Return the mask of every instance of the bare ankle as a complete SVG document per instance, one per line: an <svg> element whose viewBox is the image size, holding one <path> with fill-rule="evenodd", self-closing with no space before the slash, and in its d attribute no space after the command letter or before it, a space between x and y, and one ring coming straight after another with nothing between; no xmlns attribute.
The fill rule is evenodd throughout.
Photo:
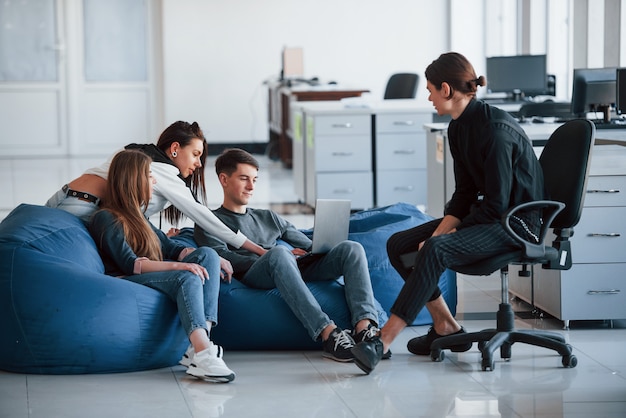
<svg viewBox="0 0 626 418"><path fill-rule="evenodd" d="M333 330L337 328L335 324L330 324L324 328L320 334L322 341L326 341L329 337Z"/></svg>
<svg viewBox="0 0 626 418"><path fill-rule="evenodd" d="M440 325L434 324L433 327L438 335L444 336L448 335L453 334L461 330L461 326L455 321L453 322L448 322Z"/></svg>

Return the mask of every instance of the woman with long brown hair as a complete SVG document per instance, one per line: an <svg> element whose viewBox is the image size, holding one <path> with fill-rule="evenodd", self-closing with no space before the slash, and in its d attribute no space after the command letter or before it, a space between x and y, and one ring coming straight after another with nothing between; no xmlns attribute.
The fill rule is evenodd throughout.
<svg viewBox="0 0 626 418"><path fill-rule="evenodd" d="M217 324L217 306L219 293L220 259L215 251L206 247L195 249L185 247L172 241L161 231L152 226L145 216L146 209L151 199L153 186L156 182L150 170L152 160L146 153L135 150L125 150L116 154L111 161L103 202L100 209L91 216L89 230L97 245L105 267L105 273L159 290L167 295L177 304L179 316L190 341L190 348L186 354L188 362L188 374L211 381L230 382L235 378L235 373L226 366L222 357L224 351L209 339L211 327Z"/></svg>

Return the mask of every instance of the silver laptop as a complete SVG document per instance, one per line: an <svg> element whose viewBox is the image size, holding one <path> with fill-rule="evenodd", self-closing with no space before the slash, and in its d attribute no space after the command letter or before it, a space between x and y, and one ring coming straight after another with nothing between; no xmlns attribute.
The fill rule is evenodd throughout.
<svg viewBox="0 0 626 418"><path fill-rule="evenodd" d="M297 258L298 267L302 269L307 267L320 258L336 245L348 238L351 200L325 199L317 199L314 218L314 225L311 251Z"/></svg>
<svg viewBox="0 0 626 418"><path fill-rule="evenodd" d="M316 254L322 254L326 253L340 242L348 239L351 201L341 199L316 199L312 245L311 253Z"/></svg>

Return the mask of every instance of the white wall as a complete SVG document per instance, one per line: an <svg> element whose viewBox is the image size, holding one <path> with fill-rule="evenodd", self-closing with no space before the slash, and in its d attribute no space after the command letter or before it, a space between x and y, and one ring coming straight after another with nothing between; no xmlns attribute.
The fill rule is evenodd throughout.
<svg viewBox="0 0 626 418"><path fill-rule="evenodd" d="M342 85L367 88L376 96L382 98L385 84L391 73L405 71L416 72L421 76L417 99L428 105L423 73L426 66L447 48L447 2L428 0L231 0L163 0L164 117L167 124L179 119L199 122L209 140L215 142L266 142L268 138L267 115L267 89L262 81L277 78L280 70L280 56L283 46L303 46L305 76L336 81Z"/></svg>

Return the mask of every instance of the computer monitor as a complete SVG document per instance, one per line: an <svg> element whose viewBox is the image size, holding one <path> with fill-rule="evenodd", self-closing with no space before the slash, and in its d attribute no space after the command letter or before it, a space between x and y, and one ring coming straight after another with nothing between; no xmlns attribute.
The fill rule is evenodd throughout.
<svg viewBox="0 0 626 418"><path fill-rule="evenodd" d="M486 67L487 87L489 92L496 93L519 93L525 96L534 96L547 94L547 70L546 55L520 55L516 56L503 56L487 57L486 62Z"/></svg>
<svg viewBox="0 0 626 418"><path fill-rule="evenodd" d="M616 71L616 110L618 114L626 115L626 68L618 68Z"/></svg>
<svg viewBox="0 0 626 418"><path fill-rule="evenodd" d="M572 113L580 117L585 117L587 112L602 112L604 121L610 123L611 108L615 107L616 97L616 68L588 68L586 69L574 69L573 79L572 102Z"/></svg>

